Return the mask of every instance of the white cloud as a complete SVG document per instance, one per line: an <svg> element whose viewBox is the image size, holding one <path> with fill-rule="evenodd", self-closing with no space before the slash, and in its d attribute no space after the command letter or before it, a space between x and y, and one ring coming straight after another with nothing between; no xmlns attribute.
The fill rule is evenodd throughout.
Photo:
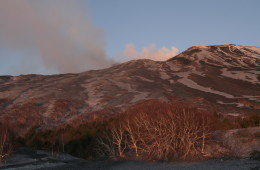
<svg viewBox="0 0 260 170"><path fill-rule="evenodd" d="M164 61L173 57L178 54L178 50L176 47L172 46L171 46L169 50L167 47L163 46L162 48L158 49L156 46L156 44L151 44L147 46L142 48L141 52L138 52L134 44L130 44L126 45L125 49L121 55L122 55L122 60L125 61L137 59L149 59L157 61Z"/></svg>

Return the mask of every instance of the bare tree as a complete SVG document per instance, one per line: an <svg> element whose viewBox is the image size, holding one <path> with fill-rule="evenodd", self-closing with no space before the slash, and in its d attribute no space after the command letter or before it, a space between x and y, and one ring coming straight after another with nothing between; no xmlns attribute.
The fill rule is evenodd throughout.
<svg viewBox="0 0 260 170"><path fill-rule="evenodd" d="M118 126L113 126L111 129L111 135L113 143L116 147L117 148L117 152L119 157L123 157L124 156L124 152L127 146L126 143L125 129L124 128L121 124L120 122Z"/></svg>
<svg viewBox="0 0 260 170"><path fill-rule="evenodd" d="M98 137L96 141L97 143L97 147L95 148L96 152L99 156L104 156L106 155L111 156L115 156L115 151L116 153L115 149L116 151L112 138L111 140L111 136L108 132L104 132L103 134Z"/></svg>
<svg viewBox="0 0 260 170"><path fill-rule="evenodd" d="M10 132L9 132L7 127L2 126L1 128L0 126L0 163L3 162L4 158L8 156L12 153L13 149L13 146L11 140L11 136Z"/></svg>
<svg viewBox="0 0 260 170"><path fill-rule="evenodd" d="M136 158L140 156L145 159L165 160L178 159L195 159L200 157L204 153L205 144L211 133L210 130L210 125L206 115L197 111L195 109L179 105L168 103L159 104L160 107L149 108L145 107L138 110L134 110L134 113L129 112L124 114L118 121L111 126L108 137L106 139L106 143L102 143L103 146L112 146L108 143L113 143L114 151L121 157L130 153L135 153Z"/></svg>

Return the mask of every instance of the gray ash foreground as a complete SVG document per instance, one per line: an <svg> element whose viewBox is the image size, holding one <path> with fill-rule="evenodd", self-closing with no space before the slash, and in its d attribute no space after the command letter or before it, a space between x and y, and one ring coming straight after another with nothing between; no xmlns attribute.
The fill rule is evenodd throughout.
<svg viewBox="0 0 260 170"><path fill-rule="evenodd" d="M81 170L119 170L123 169L128 170L169 170L173 169L184 170L195 170L199 169L216 170L247 170L249 169L256 170L260 168L260 162L255 160L245 159L218 159L205 161L195 162L178 162L172 163L136 161L124 160L87 160L76 158L66 154L62 154L54 155L49 152L38 150L33 150L29 148L23 148L9 157L9 164L0 164L0 169L13 170L51 170L70 170L74 169Z"/></svg>

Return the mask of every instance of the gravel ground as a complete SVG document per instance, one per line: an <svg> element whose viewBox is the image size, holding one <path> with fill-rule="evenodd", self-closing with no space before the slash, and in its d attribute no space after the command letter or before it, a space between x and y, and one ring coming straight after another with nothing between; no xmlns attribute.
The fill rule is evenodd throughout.
<svg viewBox="0 0 260 170"><path fill-rule="evenodd" d="M216 170L260 170L260 161L253 160L247 159L230 159L226 160L220 159L203 161L195 162L173 162L169 163L163 162L149 162L141 161L119 160L85 160L80 158L76 158L67 154L63 154L53 155L52 153L45 151L33 151L29 149L22 149L10 156L8 159L6 164L0 164L0 169L15 170L79 170L129 170L168 170L172 169L177 170Z"/></svg>
<svg viewBox="0 0 260 170"><path fill-rule="evenodd" d="M83 169L98 170L168 170L172 169L177 170L229 170L260 170L260 162L258 161L250 160L246 159L238 160L240 159L236 159L234 160L228 160L224 161L220 160L214 160L198 162L188 163L162 163L154 162L132 161L91 161L81 162L58 166L54 168L42 168L48 170L50 169L55 170L63 169L61 170L79 170Z"/></svg>

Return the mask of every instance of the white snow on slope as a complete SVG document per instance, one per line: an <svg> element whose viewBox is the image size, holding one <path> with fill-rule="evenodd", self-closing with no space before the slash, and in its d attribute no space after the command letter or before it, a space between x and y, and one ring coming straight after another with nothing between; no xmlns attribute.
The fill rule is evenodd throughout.
<svg viewBox="0 0 260 170"><path fill-rule="evenodd" d="M223 92L217 91L208 87L204 87L189 79L188 77L190 74L190 72L179 72L181 73L176 73L176 75L181 76L179 77L183 77L177 81L190 88L191 88L205 92L211 93L226 97L227 98L235 98L234 96Z"/></svg>
<svg viewBox="0 0 260 170"><path fill-rule="evenodd" d="M254 51L258 52L260 55L260 47L250 46L246 46L246 48L247 48Z"/></svg>
<svg viewBox="0 0 260 170"><path fill-rule="evenodd" d="M140 93L134 96L134 98L129 102L131 103L135 103L141 100L148 99L149 93L150 92L142 92L144 93Z"/></svg>
<svg viewBox="0 0 260 170"><path fill-rule="evenodd" d="M160 71L159 74L160 72L160 78L164 80L168 80L172 78L164 71Z"/></svg>
<svg viewBox="0 0 260 170"><path fill-rule="evenodd" d="M246 48L242 46L236 45L224 45L220 46L214 46L216 47L215 52L218 52L214 54L211 50L211 46L205 46L193 47L189 49L190 51L195 50L201 50L197 52L189 55L181 56L183 57L190 60L194 61L199 64L200 61L202 61L209 64L213 64L217 66L223 67L251 67L252 65L259 66L260 66L259 61L260 57L260 53L255 53L252 51L259 51L260 47L252 47ZM228 51L222 49L223 47L227 47ZM239 55L238 51L243 54L245 55Z"/></svg>
<svg viewBox="0 0 260 170"><path fill-rule="evenodd" d="M151 80L141 76L135 76L135 77L140 79L144 81L146 81L152 83L155 81L153 80Z"/></svg>
<svg viewBox="0 0 260 170"><path fill-rule="evenodd" d="M112 80L111 78L110 82L111 82L117 86L118 87L127 91L127 92L135 94L133 99L129 102L132 103L134 103L140 100L148 99L149 93L150 92L140 92L136 91L134 87L131 84L118 81ZM139 77L140 79L140 76Z"/></svg>
<svg viewBox="0 0 260 170"><path fill-rule="evenodd" d="M245 104L233 102L229 103L226 103L222 101L217 101L217 103L224 105L238 105L235 107L243 107L244 105Z"/></svg>
<svg viewBox="0 0 260 170"><path fill-rule="evenodd" d="M98 78L94 79L89 79L85 82L87 83L81 86L86 89L85 91L88 95L88 100L87 98L86 102L89 106L90 107L94 107L94 105L96 109L100 109L100 107L98 106L101 102L101 100L104 95L101 93L100 92L100 88L101 88L103 84L102 85L102 81L106 81L104 80L102 80Z"/></svg>
<svg viewBox="0 0 260 170"><path fill-rule="evenodd" d="M243 97L248 99L249 100L253 101L260 102L260 96L255 96L243 95Z"/></svg>
<svg viewBox="0 0 260 170"><path fill-rule="evenodd" d="M220 75L234 79L236 79L249 82L255 84L260 84L259 80L258 79L259 75L260 77L260 71L256 71L252 72L248 71L249 72L245 71L230 71L226 68L223 68L222 70L221 68L222 74Z"/></svg>

